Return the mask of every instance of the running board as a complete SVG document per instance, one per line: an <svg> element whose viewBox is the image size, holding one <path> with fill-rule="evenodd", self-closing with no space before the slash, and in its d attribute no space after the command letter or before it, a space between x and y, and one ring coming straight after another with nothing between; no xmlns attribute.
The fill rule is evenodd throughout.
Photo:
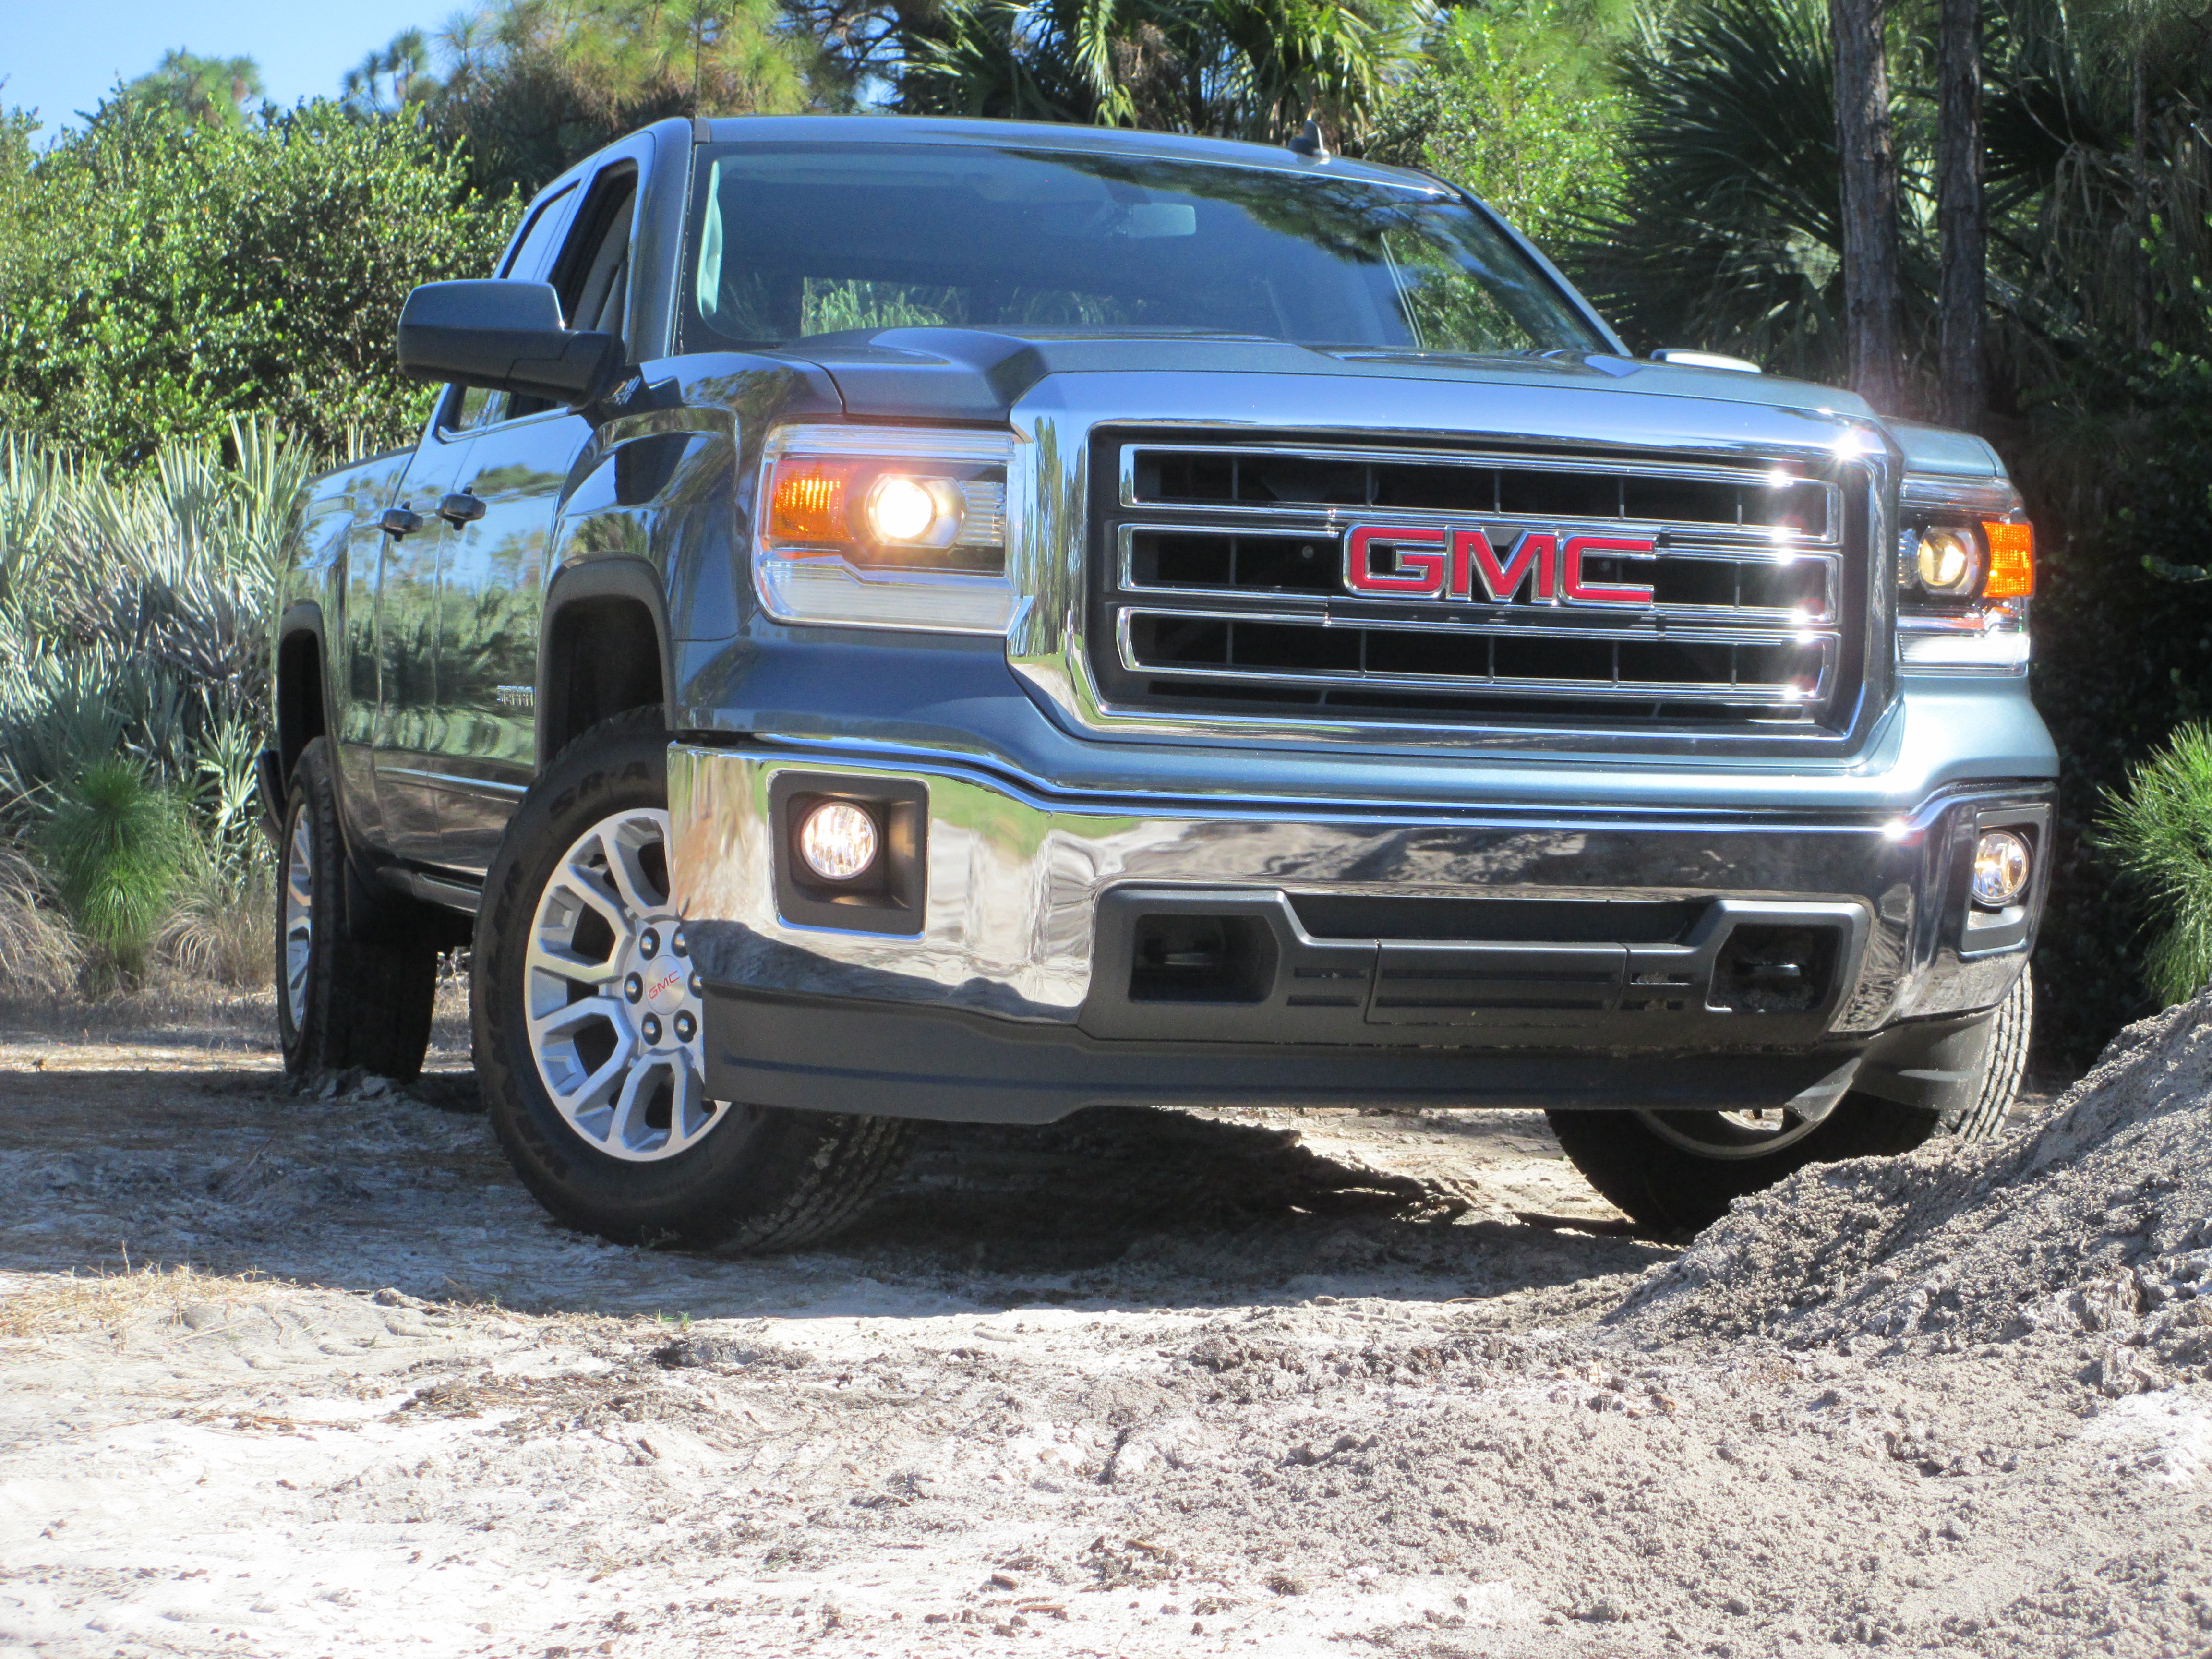
<svg viewBox="0 0 2212 1659"><path fill-rule="evenodd" d="M385 884L425 902L475 915L481 905L481 890L479 886L388 866L379 872Z"/></svg>

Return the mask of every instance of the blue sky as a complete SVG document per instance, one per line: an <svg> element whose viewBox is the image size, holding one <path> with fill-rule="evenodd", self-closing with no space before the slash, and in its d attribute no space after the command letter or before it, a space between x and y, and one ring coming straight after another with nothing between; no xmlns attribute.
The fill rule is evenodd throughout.
<svg viewBox="0 0 2212 1659"><path fill-rule="evenodd" d="M74 112L91 110L119 77L129 80L150 70L167 50L180 46L205 57L252 56L259 64L267 96L283 105L315 94L336 95L343 73L404 27L435 28L462 0L9 0L0 35L0 104L39 109L47 139L62 125L76 125Z"/></svg>

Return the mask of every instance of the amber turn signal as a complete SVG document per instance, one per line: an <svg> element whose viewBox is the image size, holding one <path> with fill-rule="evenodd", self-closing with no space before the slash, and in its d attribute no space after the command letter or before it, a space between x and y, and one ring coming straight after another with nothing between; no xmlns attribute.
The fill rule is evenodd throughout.
<svg viewBox="0 0 2212 1659"><path fill-rule="evenodd" d="M1982 591L1984 599L2027 598L2034 592L2033 531L2027 522L1984 521L1982 526L1990 551L1990 569Z"/></svg>
<svg viewBox="0 0 2212 1659"><path fill-rule="evenodd" d="M772 542L808 544L842 543L850 538L847 507L847 488L851 464L796 457L780 463L775 471L769 513L769 538Z"/></svg>

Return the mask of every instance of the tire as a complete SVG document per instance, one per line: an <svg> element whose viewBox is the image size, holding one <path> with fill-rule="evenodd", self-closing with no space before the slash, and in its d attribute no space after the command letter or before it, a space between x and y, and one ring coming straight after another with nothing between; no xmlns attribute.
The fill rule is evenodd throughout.
<svg viewBox="0 0 2212 1659"><path fill-rule="evenodd" d="M286 1071L296 1077L354 1067L404 1082L419 1074L429 1040L439 950L435 939L364 942L347 936L347 858L339 822L331 755L326 738L317 738L305 747L294 768L279 845L283 869L276 904L275 954L280 1037Z"/></svg>
<svg viewBox="0 0 2212 1659"><path fill-rule="evenodd" d="M820 1241L853 1222L896 1170L908 1138L902 1120L763 1109L704 1097L700 988L667 894L665 734L658 710L638 710L605 721L574 741L538 780L512 820L488 872L472 954L474 1031L478 1074L495 1130L520 1179L557 1220L618 1243L716 1246L750 1251L793 1249Z"/></svg>
<svg viewBox="0 0 2212 1659"><path fill-rule="evenodd" d="M2033 995L2027 972L1994 1012L1977 1092L1954 1120L1861 1092L1847 1094L1826 1119L1808 1126L1782 1114L1775 1128L1746 1127L1741 1113L1551 1110L1547 1115L1567 1158L1598 1192L1644 1228L1662 1233L1700 1230L1725 1214L1735 1199L1764 1189L1810 1164L1909 1152L1942 1133L1972 1143L1996 1138L2021 1085L2032 1025Z"/></svg>

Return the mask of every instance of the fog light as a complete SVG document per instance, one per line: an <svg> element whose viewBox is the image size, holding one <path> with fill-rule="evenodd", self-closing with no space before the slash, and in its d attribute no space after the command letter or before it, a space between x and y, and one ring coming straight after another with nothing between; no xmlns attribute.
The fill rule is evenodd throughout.
<svg viewBox="0 0 2212 1659"><path fill-rule="evenodd" d="M1928 592L1940 594L1962 594L1971 591L1980 574L1978 552L1969 535L1952 529L1933 528L1922 532L1917 543L1916 571L1920 585Z"/></svg>
<svg viewBox="0 0 2212 1659"><path fill-rule="evenodd" d="M1992 830L1983 833L1978 843L1972 885L1973 901L1988 908L2002 908L2017 898L2024 890L2030 872L2030 853L2022 837L2007 830Z"/></svg>
<svg viewBox="0 0 2212 1659"><path fill-rule="evenodd" d="M823 880L839 882L850 881L866 872L876 860L879 839L874 818L863 808L848 801L830 800L814 806L805 817L797 838L800 854L811 871Z"/></svg>

